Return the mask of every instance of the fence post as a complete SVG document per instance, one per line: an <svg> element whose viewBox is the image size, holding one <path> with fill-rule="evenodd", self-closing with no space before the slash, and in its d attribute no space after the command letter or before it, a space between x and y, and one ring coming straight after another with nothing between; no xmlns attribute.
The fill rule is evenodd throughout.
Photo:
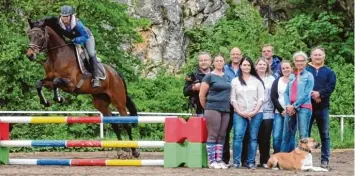
<svg viewBox="0 0 355 176"><path fill-rule="evenodd" d="M344 118L342 115L340 121L341 119L341 142L343 142L344 136L343 137L344 133Z"/></svg>
<svg viewBox="0 0 355 176"><path fill-rule="evenodd" d="M104 124L102 123L103 119L103 115L104 114L100 113L101 120L100 127L100 138L103 139L104 137Z"/></svg>

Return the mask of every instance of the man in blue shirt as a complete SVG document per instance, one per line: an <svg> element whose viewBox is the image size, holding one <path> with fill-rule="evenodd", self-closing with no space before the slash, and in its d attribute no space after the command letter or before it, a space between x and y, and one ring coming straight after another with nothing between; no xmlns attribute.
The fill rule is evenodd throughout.
<svg viewBox="0 0 355 176"><path fill-rule="evenodd" d="M231 82L233 78L237 77L239 69L240 62L242 59L242 53L240 49L241 48L235 47L231 49L230 54L230 59L231 59L230 63L224 66L223 70L224 72L227 76L230 81ZM232 105L230 107L230 118L228 127L226 133L222 159L224 162L224 163L228 164L230 159L230 143L229 139L230 139L229 135L231 131L233 124L233 117L234 109ZM246 158L246 151L243 147L242 156L245 156L241 158L247 159Z"/></svg>
<svg viewBox="0 0 355 176"><path fill-rule="evenodd" d="M333 70L328 67L324 65L325 53L324 49L320 47L315 47L317 48L312 49L311 56L311 61L308 65L306 70L313 74L315 81L314 87L311 95L312 101L312 117L310 122L309 133L309 137L311 134L311 130L314 120L316 120L319 131L320 136L322 145L321 146L321 168L328 168L329 163L330 151L329 121L329 109L330 97L335 88L336 84L336 76Z"/></svg>

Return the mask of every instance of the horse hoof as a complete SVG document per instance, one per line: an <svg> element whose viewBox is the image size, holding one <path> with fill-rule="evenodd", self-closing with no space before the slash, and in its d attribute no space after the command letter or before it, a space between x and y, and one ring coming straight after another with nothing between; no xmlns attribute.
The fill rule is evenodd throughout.
<svg viewBox="0 0 355 176"><path fill-rule="evenodd" d="M132 153L133 157L138 158L139 158L140 154L141 153L137 150L133 152Z"/></svg>
<svg viewBox="0 0 355 176"><path fill-rule="evenodd" d="M65 100L63 97L58 97L53 99L55 100L55 101L62 104L63 102L64 104Z"/></svg>
<svg viewBox="0 0 355 176"><path fill-rule="evenodd" d="M51 106L51 102L47 100L43 101L42 103L42 101L39 103L45 106L46 107L50 107Z"/></svg>
<svg viewBox="0 0 355 176"><path fill-rule="evenodd" d="M129 153L121 149L117 150L117 158L120 159L130 159L130 157Z"/></svg>

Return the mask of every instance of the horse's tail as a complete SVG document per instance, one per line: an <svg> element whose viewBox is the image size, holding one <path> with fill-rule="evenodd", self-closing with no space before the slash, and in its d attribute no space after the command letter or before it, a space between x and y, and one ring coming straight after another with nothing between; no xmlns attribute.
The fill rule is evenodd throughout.
<svg viewBox="0 0 355 176"><path fill-rule="evenodd" d="M128 96L127 88L125 80L122 74L118 72L119 77L121 78L124 84L124 86L126 94L126 106L130 114L130 116L137 116L138 114L137 109L135 104L131 98L132 97Z"/></svg>

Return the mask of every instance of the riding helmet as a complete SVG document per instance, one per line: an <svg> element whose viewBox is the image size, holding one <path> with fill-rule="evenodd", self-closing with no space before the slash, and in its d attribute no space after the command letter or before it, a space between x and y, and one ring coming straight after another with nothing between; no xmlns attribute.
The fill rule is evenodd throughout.
<svg viewBox="0 0 355 176"><path fill-rule="evenodd" d="M74 14L74 10L73 7L66 5L65 5L61 7L61 11L60 15L63 16L69 16L73 14Z"/></svg>

